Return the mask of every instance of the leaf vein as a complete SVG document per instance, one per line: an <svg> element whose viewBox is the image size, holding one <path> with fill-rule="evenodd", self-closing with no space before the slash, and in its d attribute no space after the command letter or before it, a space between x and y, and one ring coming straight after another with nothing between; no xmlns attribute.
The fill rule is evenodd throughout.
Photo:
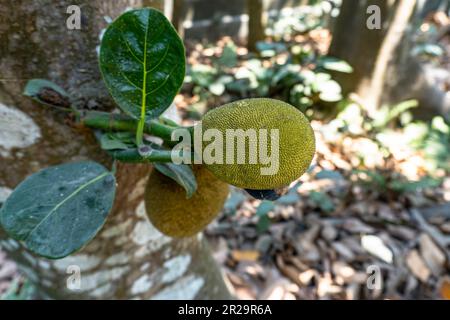
<svg viewBox="0 0 450 320"><path fill-rule="evenodd" d="M137 90L142 91L142 89L129 79L124 72L120 69L118 69L120 74L123 76L128 83L137 89Z"/></svg>
<svg viewBox="0 0 450 320"><path fill-rule="evenodd" d="M52 210L48 212L44 218L34 227L24 239L23 241L27 241L31 234L37 230L44 221L46 221L52 213L56 212L60 207L70 199L72 198L81 191L88 186L100 180L105 177L109 174L109 172L105 172L79 187L67 197L62 201L55 206Z"/></svg>
<svg viewBox="0 0 450 320"><path fill-rule="evenodd" d="M138 57L137 56L133 51L130 46L128 42L124 36L122 32L121 34L121 38L122 37L125 44L128 50L134 58L142 64L143 64L143 60Z"/></svg>
<svg viewBox="0 0 450 320"><path fill-rule="evenodd" d="M151 91L146 94L147 95L151 94L157 91L165 85L170 77L173 73L175 69L176 69L178 65L176 65L168 74L162 83L158 87Z"/></svg>
<svg viewBox="0 0 450 320"><path fill-rule="evenodd" d="M156 69L165 59L167 55L169 50L170 44L168 44L165 51L163 55L156 65L149 70L145 72L148 73L149 73Z"/></svg>

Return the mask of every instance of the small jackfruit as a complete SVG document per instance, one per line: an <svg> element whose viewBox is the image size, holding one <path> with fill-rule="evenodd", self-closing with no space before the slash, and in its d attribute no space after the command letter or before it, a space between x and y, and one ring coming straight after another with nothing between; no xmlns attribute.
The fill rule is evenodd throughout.
<svg viewBox="0 0 450 320"><path fill-rule="evenodd" d="M191 198L187 199L185 190L178 184L175 181L155 170L150 173L145 192L145 204L148 217L152 224L162 233L171 237L180 238L192 236L204 229L217 215L222 208L229 192L229 186L215 177L205 167L196 165L193 169L197 182L197 189Z"/></svg>
<svg viewBox="0 0 450 320"><path fill-rule="evenodd" d="M304 114L290 104L277 100L266 98L252 98L229 103L208 112L202 119L202 127L203 133L210 129L219 130L226 141L222 143L224 158L222 163L210 163L204 162L206 167L219 179L237 187L245 189L262 190L282 188L298 178L308 169L315 153L315 143L314 132ZM238 157L239 153L237 140L245 138L246 144L243 152L241 148L241 157L239 164ZM230 142L227 133L231 128L236 134L233 148L229 148ZM251 150L249 140L255 137L254 131L258 140ZM212 142L203 140L203 151ZM278 139L272 139L271 133L278 131ZM261 138L260 134L266 134L265 140ZM278 149L274 143L274 140L278 140ZM225 158L231 154L230 161ZM260 158L265 155L270 157ZM246 155L242 160L242 154Z"/></svg>

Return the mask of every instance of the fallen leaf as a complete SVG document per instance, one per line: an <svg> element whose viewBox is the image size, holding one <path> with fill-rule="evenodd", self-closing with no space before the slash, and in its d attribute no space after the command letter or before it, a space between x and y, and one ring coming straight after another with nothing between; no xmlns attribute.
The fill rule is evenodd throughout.
<svg viewBox="0 0 450 320"><path fill-rule="evenodd" d="M356 218L348 218L350 219L346 219L342 227L346 230L352 233L364 234L373 233L375 230L371 227L360 220Z"/></svg>
<svg viewBox="0 0 450 320"><path fill-rule="evenodd" d="M450 277L447 276L442 279L441 280L439 284L439 291L442 298L446 300L450 300Z"/></svg>
<svg viewBox="0 0 450 320"><path fill-rule="evenodd" d="M434 242L428 234L422 233L419 239L419 246L421 255L433 274L433 275L438 276L443 272L446 259L445 254L441 250Z"/></svg>
<svg viewBox="0 0 450 320"><path fill-rule="evenodd" d="M341 261L337 261L332 264L332 270L335 275L341 277L346 282L347 282L352 279L355 274L355 270L349 265Z"/></svg>
<svg viewBox="0 0 450 320"><path fill-rule="evenodd" d="M408 253L406 260L406 263L408 267L414 276L415 276L421 281L425 283L427 281L431 274L431 272L428 268L417 250L413 250Z"/></svg>
<svg viewBox="0 0 450 320"><path fill-rule="evenodd" d="M336 228L329 224L326 224L323 228L321 232L321 236L328 241L332 241L336 239L338 235L338 232Z"/></svg>
<svg viewBox="0 0 450 320"><path fill-rule="evenodd" d="M450 232L450 222L447 222L445 223L441 225L440 224L440 229L445 233L449 234Z"/></svg>
<svg viewBox="0 0 450 320"><path fill-rule="evenodd" d="M233 250L231 253L233 259L237 261L257 261L260 255L259 251L255 250Z"/></svg>
<svg viewBox="0 0 450 320"><path fill-rule="evenodd" d="M336 252L345 259L349 261L354 260L355 256L351 249L347 247L347 246L340 242L333 242L331 245Z"/></svg>
<svg viewBox="0 0 450 320"><path fill-rule="evenodd" d="M355 300L359 299L360 295L360 285L356 283L352 283L346 288L345 293L346 291L346 299L349 300Z"/></svg>
<svg viewBox="0 0 450 320"><path fill-rule="evenodd" d="M387 263L392 264L393 260L393 254L392 252L384 243L378 236L372 235L365 235L361 237L361 244L364 249L369 253L378 258L386 262Z"/></svg>
<svg viewBox="0 0 450 320"><path fill-rule="evenodd" d="M310 269L300 273L298 276L298 278L301 284L305 286L309 285L312 280L319 275L317 271L313 269Z"/></svg>

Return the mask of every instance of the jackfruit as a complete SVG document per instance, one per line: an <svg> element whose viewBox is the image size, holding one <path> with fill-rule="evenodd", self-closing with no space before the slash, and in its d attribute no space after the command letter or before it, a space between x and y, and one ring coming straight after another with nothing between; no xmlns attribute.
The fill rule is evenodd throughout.
<svg viewBox="0 0 450 320"><path fill-rule="evenodd" d="M155 227L162 233L168 236L176 238L190 237L204 229L218 214L222 208L229 192L229 186L216 178L205 168L199 165L193 165L193 169L197 182L197 190L191 198L187 199L185 190L178 184L175 181L155 170L150 173L145 192L145 204L148 218Z"/></svg>
<svg viewBox="0 0 450 320"><path fill-rule="evenodd" d="M203 117L201 122L203 135L210 129L215 129L221 132L224 141L219 149L224 154L222 163L210 163L204 161L205 166L219 179L237 187L245 189L259 190L278 189L286 186L301 176L309 167L315 152L315 143L314 132L304 114L290 104L277 100L266 98L252 98L229 103L210 111ZM236 129L242 129L236 136L245 139L245 148L239 157L238 139L234 139L234 146L230 148L230 140L227 135L229 129L237 133ZM257 143L257 149L251 148L249 143L251 135L249 129L256 131ZM274 143L277 139L271 137L272 129L278 129L278 149ZM203 150L214 142L212 138L209 142L203 137ZM262 172L261 168L268 168L272 166L272 172ZM264 159L260 155L267 155L271 157ZM265 140L260 137L266 134ZM232 153L228 162L227 157ZM278 154L278 160L274 155ZM252 163L249 157L253 157ZM268 161L272 156L273 160Z"/></svg>

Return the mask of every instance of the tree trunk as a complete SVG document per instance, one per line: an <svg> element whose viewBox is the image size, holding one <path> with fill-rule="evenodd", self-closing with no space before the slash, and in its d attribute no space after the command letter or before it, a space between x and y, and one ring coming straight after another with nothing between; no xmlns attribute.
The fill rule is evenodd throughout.
<svg viewBox="0 0 450 320"><path fill-rule="evenodd" d="M345 93L354 92L359 95L366 108L373 112L379 105L383 91L383 86L388 66L395 55L404 34L415 5L415 0L401 0L397 1L373 0L359 1L356 8L354 1L344 0L341 8L341 12L337 20L330 49L330 55L346 60L353 66L354 72L349 75L338 75L338 79L342 84ZM372 5L379 8L379 28L371 29L367 27L367 22L372 13L367 13L367 8Z"/></svg>
<svg viewBox="0 0 450 320"><path fill-rule="evenodd" d="M359 97L362 104L369 112L373 112L382 104L394 104L407 99L418 99L420 107L414 112L421 117L440 114L448 117L450 108L450 95L439 84L449 73L441 68L423 63L411 54L413 44L411 35L412 31L407 29L412 20L416 0L399 0L395 1L375 0L358 1L356 8L354 1L344 0L334 28L329 54L347 61L353 66L354 70L353 74L335 74L336 79L341 83L344 93L355 92ZM369 16L366 12L369 5L377 5L381 10L381 29L368 29L366 23Z"/></svg>
<svg viewBox="0 0 450 320"><path fill-rule="evenodd" d="M159 11L164 12L164 0L142 0L142 7L152 7L159 10Z"/></svg>
<svg viewBox="0 0 450 320"><path fill-rule="evenodd" d="M100 149L91 132L65 124L64 115L43 107L22 96L23 87L29 78L47 78L65 87L74 98L77 108L111 110L114 106L102 82L98 67L96 48L99 43L98 36L102 28L106 27L104 16L116 17L128 6L141 6L142 2L129 0L77 2L73 0L32 2L23 0L5 1L0 4L0 41L4 44L0 48L0 164L0 194L12 189L26 177L40 169L65 162L87 159L91 159L110 167L111 161ZM183 240L176 240L163 236L147 220L143 203L143 192L150 167L146 165L128 165L120 164L117 171L118 188L114 207L103 229L88 245L78 252L61 260L50 260L35 256L23 248L17 241L7 238L4 232L0 229L0 244L10 257L16 261L19 268L37 287L41 297L72 299L80 298L159 299L181 298L188 299L227 299L229 295L218 267L210 254L208 246L201 235ZM66 29L67 6L78 3L82 13L81 30L70 30ZM76 286L79 274L80 286Z"/></svg>
<svg viewBox="0 0 450 320"><path fill-rule="evenodd" d="M256 45L258 41L264 40L265 36L263 20L263 0L247 0L247 10L249 18L248 25L248 36L247 47L249 51L256 52Z"/></svg>
<svg viewBox="0 0 450 320"><path fill-rule="evenodd" d="M183 15L184 4L184 0L166 0L166 7L168 2L170 2L171 6L171 16L170 14L171 21L178 33L182 39L184 38Z"/></svg>
<svg viewBox="0 0 450 320"><path fill-rule="evenodd" d="M336 21L333 32L333 37L329 52L330 55L347 61L351 64L354 70L352 74L336 74L336 79L340 82L345 93L354 92L361 96L364 100L364 95L371 84L371 76L375 67L376 63L384 37L386 33L386 25L388 24L390 7L386 0L365 0L356 2L349 0L344 0L341 7L341 11ZM369 16L366 12L369 5L374 5L380 8L380 29L369 29L367 26L367 20Z"/></svg>
<svg viewBox="0 0 450 320"><path fill-rule="evenodd" d="M414 35L414 29L409 29L403 38L394 62L390 64L387 74L384 94L386 102L396 102L411 99L415 99L419 101L420 108L413 109L415 116L422 119L427 120L439 114L450 120L450 94L447 89L447 81L450 77L450 70L438 64L427 62L412 54L415 45L412 39ZM413 22L418 26L423 20L423 16L429 13L434 7L432 4L427 2L423 8L418 0L418 5ZM435 38L430 39L431 42L437 43L446 28L442 28Z"/></svg>

